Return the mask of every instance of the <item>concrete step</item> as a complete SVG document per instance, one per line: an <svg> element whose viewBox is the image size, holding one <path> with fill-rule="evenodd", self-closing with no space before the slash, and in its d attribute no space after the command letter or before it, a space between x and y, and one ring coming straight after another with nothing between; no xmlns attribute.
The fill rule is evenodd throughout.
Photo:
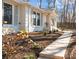
<svg viewBox="0 0 79 59"><path fill-rule="evenodd" d="M72 34L69 32L64 33L62 36L61 36L55 41L49 45L41 52L40 51L40 55L39 59L41 57L45 58L56 59L64 59L64 54L65 56L66 49L68 45ZM63 38L64 36L65 38ZM66 37L66 36L67 36L68 37ZM60 40L60 38L61 38L61 39Z"/></svg>

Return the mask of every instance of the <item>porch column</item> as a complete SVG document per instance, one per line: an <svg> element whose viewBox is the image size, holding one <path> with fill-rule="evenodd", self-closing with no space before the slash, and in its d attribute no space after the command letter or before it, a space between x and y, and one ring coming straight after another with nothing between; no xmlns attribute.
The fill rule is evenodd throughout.
<svg viewBox="0 0 79 59"><path fill-rule="evenodd" d="M51 31L52 31L52 26L51 28L52 24L51 17L49 13L47 21L48 25L48 30Z"/></svg>
<svg viewBox="0 0 79 59"><path fill-rule="evenodd" d="M28 8L28 14L29 12L28 17L28 32L31 32L32 30L32 9L30 8Z"/></svg>
<svg viewBox="0 0 79 59"><path fill-rule="evenodd" d="M29 33L29 8L27 6L25 9L25 31L27 32L28 31Z"/></svg>

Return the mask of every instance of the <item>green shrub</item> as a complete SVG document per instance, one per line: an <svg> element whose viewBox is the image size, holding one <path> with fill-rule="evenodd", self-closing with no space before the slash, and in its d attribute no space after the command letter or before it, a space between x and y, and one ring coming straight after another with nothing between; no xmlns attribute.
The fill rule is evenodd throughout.
<svg viewBox="0 0 79 59"><path fill-rule="evenodd" d="M35 53L33 52L30 52L26 53L23 59L36 59Z"/></svg>

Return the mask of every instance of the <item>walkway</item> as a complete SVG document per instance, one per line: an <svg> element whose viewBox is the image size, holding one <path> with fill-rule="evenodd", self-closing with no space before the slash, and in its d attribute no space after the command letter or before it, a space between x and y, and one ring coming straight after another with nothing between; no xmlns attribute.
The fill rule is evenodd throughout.
<svg viewBox="0 0 79 59"><path fill-rule="evenodd" d="M63 32L65 33L61 36L55 41L49 45L41 52L40 53L40 57L37 59L64 59L65 52L70 40L72 33L73 32Z"/></svg>

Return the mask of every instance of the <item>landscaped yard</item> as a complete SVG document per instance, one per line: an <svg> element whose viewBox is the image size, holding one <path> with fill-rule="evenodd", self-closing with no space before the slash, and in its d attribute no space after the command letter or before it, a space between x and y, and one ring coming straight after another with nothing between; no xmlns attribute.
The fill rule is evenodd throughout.
<svg viewBox="0 0 79 59"><path fill-rule="evenodd" d="M26 58L32 59L36 59L39 55L39 54L44 48L55 40L64 33L61 32L57 32L49 34L48 33L45 37L43 34L37 34L39 35L35 34L31 34L33 35L29 34L30 38L27 38L27 33L15 33L4 35L2 37L3 39L2 44L3 58L4 59L28 59Z"/></svg>

